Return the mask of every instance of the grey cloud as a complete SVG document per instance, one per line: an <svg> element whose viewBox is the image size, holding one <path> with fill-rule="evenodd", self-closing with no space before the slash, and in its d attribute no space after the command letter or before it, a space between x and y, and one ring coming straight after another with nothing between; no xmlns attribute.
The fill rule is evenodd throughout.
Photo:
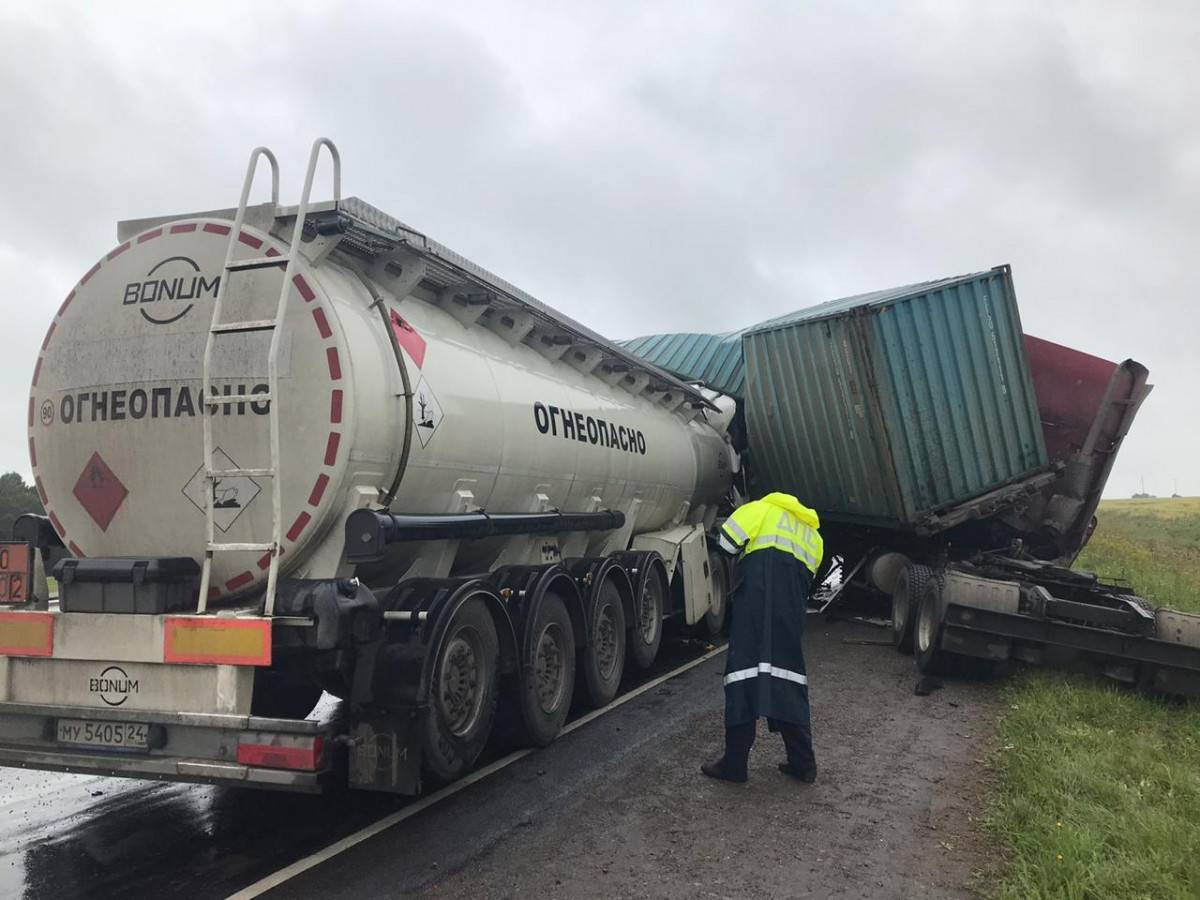
<svg viewBox="0 0 1200 900"><path fill-rule="evenodd" d="M1153 11L1095 4L985 3L967 5L848 3L522 5L302 4L279 10L221 4L166 15L161 5L31 7L0 14L0 98L8 112L0 179L7 214L0 222L0 290L23 300L16 347L0 372L10 420L23 415L28 379L44 325L73 280L112 245L115 219L232 204L249 147L268 142L282 154L285 196L295 196L308 141L318 132L333 135L344 153L346 189L414 224L599 330L617 337L662 330L725 330L837 296L1012 262L1026 330L1115 359L1133 355L1150 364L1159 386L1119 461L1112 490L1131 493L1142 473L1200 494L1191 461L1200 453L1195 342L1200 316L1191 300L1193 243L1200 224L1200 89L1194 52L1200 17L1191 4L1156 4ZM22 437L0 438L0 468L26 469Z"/></svg>

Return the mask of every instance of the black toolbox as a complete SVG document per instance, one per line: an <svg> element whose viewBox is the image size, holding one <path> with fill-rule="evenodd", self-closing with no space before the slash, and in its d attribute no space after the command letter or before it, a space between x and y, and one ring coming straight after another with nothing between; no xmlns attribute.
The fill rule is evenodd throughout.
<svg viewBox="0 0 1200 900"><path fill-rule="evenodd" d="M54 576L58 579L60 610L64 612L159 614L194 610L197 604L200 568L193 558L183 557L159 558L111 558L63 559L54 566Z"/></svg>

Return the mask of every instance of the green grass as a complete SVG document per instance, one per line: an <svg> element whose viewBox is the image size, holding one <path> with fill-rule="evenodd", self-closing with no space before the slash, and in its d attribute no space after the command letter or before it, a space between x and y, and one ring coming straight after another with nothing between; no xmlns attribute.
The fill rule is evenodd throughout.
<svg viewBox="0 0 1200 900"><path fill-rule="evenodd" d="M1102 502L1098 515L1099 525L1075 567L1093 571L1109 580L1130 584L1154 604L1189 611L1200 611L1200 497L1170 500L1123 500Z"/></svg>
<svg viewBox="0 0 1200 900"><path fill-rule="evenodd" d="M1004 900L1035 898L1116 900L1200 897L1200 705L1157 701L1100 681L1043 670L1031 670L1004 686L1006 709L999 726L993 764L996 777L986 815L987 826L1008 850L1000 879L986 892ZM1077 566L1125 580L1155 604L1200 611L1200 500L1108 501L1100 509L1100 525Z"/></svg>

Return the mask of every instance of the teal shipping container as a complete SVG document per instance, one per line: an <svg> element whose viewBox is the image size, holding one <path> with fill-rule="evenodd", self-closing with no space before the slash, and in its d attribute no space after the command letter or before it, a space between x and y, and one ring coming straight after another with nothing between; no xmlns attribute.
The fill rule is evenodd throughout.
<svg viewBox="0 0 1200 900"><path fill-rule="evenodd" d="M755 493L778 490L796 494L830 520L914 531L946 511L1047 469L1047 455L1009 267L835 301L748 328L741 339L745 368L744 401Z"/></svg>
<svg viewBox="0 0 1200 900"><path fill-rule="evenodd" d="M698 382L734 397L742 397L744 384L744 366L742 350L743 329L722 334L676 333L650 335L618 342L627 350L688 382Z"/></svg>

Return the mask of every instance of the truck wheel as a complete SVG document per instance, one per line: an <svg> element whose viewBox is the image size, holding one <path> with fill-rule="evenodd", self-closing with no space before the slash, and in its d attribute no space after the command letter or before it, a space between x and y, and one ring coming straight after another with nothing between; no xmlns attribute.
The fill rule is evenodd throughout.
<svg viewBox="0 0 1200 900"><path fill-rule="evenodd" d="M590 641L579 655L579 667L583 674L582 683L588 704L596 708L607 705L616 695L624 667L627 635L622 597L610 577L601 584L596 601L591 610Z"/></svg>
<svg viewBox="0 0 1200 900"><path fill-rule="evenodd" d="M919 671L926 675L936 675L943 674L947 655L940 648L943 625L943 611L940 585L936 577L930 577L918 601L913 630L917 665Z"/></svg>
<svg viewBox="0 0 1200 900"><path fill-rule="evenodd" d="M710 607L702 619L704 633L711 637L717 637L724 628L728 605L728 572L724 560L715 552L710 552L708 558L708 575L710 583L711 597Z"/></svg>
<svg viewBox="0 0 1200 900"><path fill-rule="evenodd" d="M430 703L422 728L423 762L430 775L443 780L455 779L470 769L484 748L494 724L498 694L498 637L493 619L483 599L477 597L468 600L457 610L443 640L433 667L430 688Z"/></svg>
<svg viewBox="0 0 1200 900"><path fill-rule="evenodd" d="M932 574L931 570L926 566L911 564L904 567L899 574L892 596L892 606L891 610L893 639L896 649L902 653L909 654L913 652L914 626L918 604L923 596Z"/></svg>
<svg viewBox="0 0 1200 900"><path fill-rule="evenodd" d="M574 687L576 654L574 634L570 618L562 599L556 594L548 592L539 607L529 634L530 645L525 655L519 682L519 705L523 729L528 742L538 746L545 746L552 742L564 724L569 711Z"/></svg>
<svg viewBox="0 0 1200 900"><path fill-rule="evenodd" d="M661 644L663 629L663 613L666 596L666 585L665 574L660 564L651 564L651 568L642 581L642 589L634 604L635 618L629 629L628 656L636 670L645 671L653 664Z"/></svg>

